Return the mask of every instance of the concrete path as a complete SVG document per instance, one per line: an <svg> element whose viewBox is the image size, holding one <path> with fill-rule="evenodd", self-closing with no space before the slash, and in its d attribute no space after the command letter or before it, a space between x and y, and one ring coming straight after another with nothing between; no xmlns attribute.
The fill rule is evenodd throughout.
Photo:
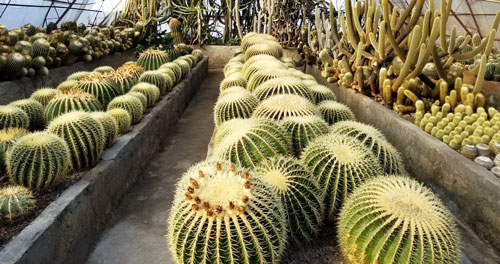
<svg viewBox="0 0 500 264"><path fill-rule="evenodd" d="M207 147L213 132L213 123L212 110L218 95L219 84L223 77L222 72L210 72L198 93L193 99L172 132L170 139L166 146L151 163L149 167L137 184L123 200L114 217L110 222L108 229L104 231L99 242L87 260L88 264L142 264L174 263L167 248L165 237L167 215L172 203L176 182L183 172L196 162L203 160L206 156Z"/></svg>

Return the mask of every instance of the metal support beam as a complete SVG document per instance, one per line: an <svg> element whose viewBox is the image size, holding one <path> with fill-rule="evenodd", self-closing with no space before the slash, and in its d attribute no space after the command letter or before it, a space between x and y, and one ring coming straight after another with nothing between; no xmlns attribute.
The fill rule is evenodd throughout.
<svg viewBox="0 0 500 264"><path fill-rule="evenodd" d="M476 29L481 38L483 37L479 26L476 19L473 11L470 5L468 0L465 0L466 3L470 12L472 13L470 14L473 20L476 27Z"/></svg>
<svg viewBox="0 0 500 264"><path fill-rule="evenodd" d="M451 11L451 12L454 17L462 27L467 33L468 34L472 36L473 35L461 20L456 14L453 10L452 8Z"/></svg>

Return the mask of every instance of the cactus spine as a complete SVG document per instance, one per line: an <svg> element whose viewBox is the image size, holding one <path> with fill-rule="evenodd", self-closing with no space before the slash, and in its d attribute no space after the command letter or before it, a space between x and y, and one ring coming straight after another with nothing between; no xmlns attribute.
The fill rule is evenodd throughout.
<svg viewBox="0 0 500 264"><path fill-rule="evenodd" d="M246 90L240 87L233 87L226 90L224 90L228 92L219 97L214 108L214 122L216 126L220 126L223 123L231 119L240 118L249 118L254 110L257 106L259 104L259 100L252 94Z"/></svg>
<svg viewBox="0 0 500 264"><path fill-rule="evenodd" d="M51 99L55 97L59 92L57 89L49 88L43 88L36 90L30 97L30 98L35 100L42 104L45 107Z"/></svg>
<svg viewBox="0 0 500 264"><path fill-rule="evenodd" d="M44 117L47 122L49 122L53 119L65 113L76 111L81 111L90 112L99 111L103 110L102 104L92 95L81 90L71 90L59 93L50 101L45 108L44 113Z"/></svg>
<svg viewBox="0 0 500 264"><path fill-rule="evenodd" d="M107 111L108 109L108 111L112 109L119 108L126 110L130 115L132 124L136 124L140 122L142 119L143 113L145 109L139 99L131 95L126 94L126 95L119 96L113 99L108 106Z"/></svg>
<svg viewBox="0 0 500 264"><path fill-rule="evenodd" d="M91 117L100 122L104 129L105 133L106 140L105 145L108 147L112 146L118 136L118 122L109 114L105 112L92 112L94 113L90 113Z"/></svg>
<svg viewBox="0 0 500 264"><path fill-rule="evenodd" d="M29 116L20 108L15 106L9 105L2 105L4 106L0 106L0 129L3 129L11 127L15 127L28 129L30 124L29 121Z"/></svg>
<svg viewBox="0 0 500 264"><path fill-rule="evenodd" d="M38 101L31 99L23 99L15 101L14 101L10 103L10 105L21 108L28 116L29 118L30 129L35 130L43 127L44 125L44 120L43 113L44 109L43 105L38 102Z"/></svg>
<svg viewBox="0 0 500 264"><path fill-rule="evenodd" d="M35 203L31 191L21 186L9 186L0 188L0 217L9 221L11 221L29 212L33 207Z"/></svg>
<svg viewBox="0 0 500 264"><path fill-rule="evenodd" d="M143 52L140 55L137 61L137 65L143 67L145 71L149 71L156 70L162 65L170 61L167 52L166 52L162 50L148 49Z"/></svg>
<svg viewBox="0 0 500 264"><path fill-rule="evenodd" d="M338 122L348 120L355 120L355 117L351 110L345 105L341 103L334 101L326 100L321 102L318 106L320 112L324 119L331 125Z"/></svg>
<svg viewBox="0 0 500 264"><path fill-rule="evenodd" d="M305 147L312 141L316 138L325 134L328 133L328 125L321 117L315 116L305 116L301 117L288 117L282 120L283 126L286 130L291 139L292 143L293 152L296 157L299 157Z"/></svg>
<svg viewBox="0 0 500 264"><path fill-rule="evenodd" d="M319 115L320 113L317 107L309 100L303 97L297 95L283 94L281 95L274 95L263 101L261 103L255 110L252 116L258 118L266 118L270 119L281 120L287 117L297 117L304 116Z"/></svg>
<svg viewBox="0 0 500 264"><path fill-rule="evenodd" d="M120 108L116 108L108 111L106 112L114 118L117 124L118 128L118 133L120 134L124 134L128 132L130 128L131 124L131 117L129 113L125 110Z"/></svg>

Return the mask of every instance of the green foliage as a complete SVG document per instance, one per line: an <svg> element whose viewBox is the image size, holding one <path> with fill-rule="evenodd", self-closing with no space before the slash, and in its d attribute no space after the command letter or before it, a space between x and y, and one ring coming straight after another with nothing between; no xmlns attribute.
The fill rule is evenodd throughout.
<svg viewBox="0 0 500 264"><path fill-rule="evenodd" d="M30 125L30 123L29 116L20 108L15 106L9 105L3 105L1 106L0 107L0 129L3 129L11 127L15 127L28 129Z"/></svg>
<svg viewBox="0 0 500 264"><path fill-rule="evenodd" d="M44 113L45 122L49 122L53 119L65 113L76 111L83 111L87 112L102 111L103 107L101 103L92 95L81 90L71 90L59 93L50 101L45 108Z"/></svg>
<svg viewBox="0 0 500 264"><path fill-rule="evenodd" d="M131 118L130 113L125 110L120 108L116 108L114 109L108 110L107 113L112 116L115 120L117 124L119 134L124 134L128 132L130 128L131 124Z"/></svg>
<svg viewBox="0 0 500 264"><path fill-rule="evenodd" d="M91 112L91 117L100 122L100 123L103 127L105 132L106 140L105 145L108 147L112 146L118 136L118 123L113 116L105 112Z"/></svg>
<svg viewBox="0 0 500 264"><path fill-rule="evenodd" d="M59 92L57 89L49 88L41 88L37 90L30 96L30 98L35 100L42 104L45 107L51 99L55 97Z"/></svg>
<svg viewBox="0 0 500 264"><path fill-rule="evenodd" d="M328 133L328 125L321 117L315 116L303 116L299 117L287 117L282 120L282 124L291 139L292 144L293 152L296 157L299 157L305 147L316 138L325 134Z"/></svg>
<svg viewBox="0 0 500 264"><path fill-rule="evenodd" d="M321 113L321 116L331 125L338 122L342 121L351 120L355 120L355 117L353 113L350 108L343 104L335 101L325 100L318 104L318 108Z"/></svg>
<svg viewBox="0 0 500 264"><path fill-rule="evenodd" d="M296 95L284 94L279 95L274 95L263 101L261 103L255 110L252 117L261 118L266 118L270 119L281 120L287 117L295 117L317 115L319 116L320 113L317 107L309 100L303 97Z"/></svg>
<svg viewBox="0 0 500 264"><path fill-rule="evenodd" d="M117 96L121 95L120 86L111 79L107 78L100 74L94 74L83 78L78 81L78 85L74 88L83 90L88 93L93 95L101 102L103 106L107 106L110 101Z"/></svg>
<svg viewBox="0 0 500 264"><path fill-rule="evenodd" d="M231 87L233 88L226 89L227 93L219 97L214 108L214 122L216 126L219 126L226 121L237 118L249 118L254 110L257 106L259 104L259 100L252 94L246 90L242 88L238 87Z"/></svg>
<svg viewBox="0 0 500 264"><path fill-rule="evenodd" d="M108 106L107 111L108 109L108 111L112 109L119 108L126 110L130 115L132 124L135 124L139 123L142 119L143 115L143 113L145 109L139 99L131 95L126 94L126 95L119 96L113 99Z"/></svg>
<svg viewBox="0 0 500 264"><path fill-rule="evenodd" d="M131 92L137 92L141 93L146 96L147 100L147 107L152 107L156 102L159 98L160 94L160 89L156 86L153 84L142 82L139 83L132 87Z"/></svg>
<svg viewBox="0 0 500 264"><path fill-rule="evenodd" d="M38 101L31 99L20 99L22 100L17 100L10 103L10 105L21 108L28 116L29 118L30 129L33 130L39 129L43 127L45 123L44 120L43 113L44 109L43 105L38 102Z"/></svg>
<svg viewBox="0 0 500 264"><path fill-rule="evenodd" d="M0 188L0 217L7 220L11 221L19 217L24 215L32 210L35 203L32 193L27 189L21 186L8 186Z"/></svg>

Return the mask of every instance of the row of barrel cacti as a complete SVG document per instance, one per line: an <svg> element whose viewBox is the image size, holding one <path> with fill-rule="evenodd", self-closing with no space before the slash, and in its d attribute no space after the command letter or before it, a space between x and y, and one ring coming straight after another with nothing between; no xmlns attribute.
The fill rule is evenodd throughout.
<svg viewBox="0 0 500 264"><path fill-rule="evenodd" d="M459 263L459 238L454 219L439 199L427 188L406 176L404 166L399 153L376 128L355 121L355 116L348 107L336 101L335 94L328 88L317 83L313 77L295 69L293 61L283 55L283 50L274 38L268 35L249 33L242 40L241 47L224 68L225 77L220 86L220 94L214 108L214 120L216 131L213 140L214 149L211 156L190 168L179 180L168 220L167 240L176 263L278 263L285 253L313 241L322 229L335 228L329 223L338 222L338 240L347 263Z"/></svg>
<svg viewBox="0 0 500 264"><path fill-rule="evenodd" d="M59 29L53 22L49 23L46 28L38 27L28 24L20 28L9 30L4 26L0 24L0 80L7 80L38 75L48 75L50 68L55 68L64 65L70 65L78 61L90 62L118 51L128 50L136 44L142 31L142 26L138 25L132 28L125 28L103 27L95 26L89 29L83 24L78 24L74 21L64 21Z"/></svg>
<svg viewBox="0 0 500 264"><path fill-rule="evenodd" d="M151 58L147 57L156 51L151 50L140 57L138 62L128 62L115 70L108 66L97 67L91 72L75 72L56 88L43 88L34 92L29 99L22 99L0 107L0 171L5 171L13 185L0 189L0 218L12 221L30 211L35 201L31 190L39 191L49 189L65 181L67 175L89 169L99 161L104 150L113 145L118 135L127 133L131 126L140 122L147 108L153 107L160 97L166 94L189 73L190 69L203 58L202 50L196 50L191 54L170 61L164 51L157 51L158 55ZM156 64L157 67L144 71L150 64Z"/></svg>

